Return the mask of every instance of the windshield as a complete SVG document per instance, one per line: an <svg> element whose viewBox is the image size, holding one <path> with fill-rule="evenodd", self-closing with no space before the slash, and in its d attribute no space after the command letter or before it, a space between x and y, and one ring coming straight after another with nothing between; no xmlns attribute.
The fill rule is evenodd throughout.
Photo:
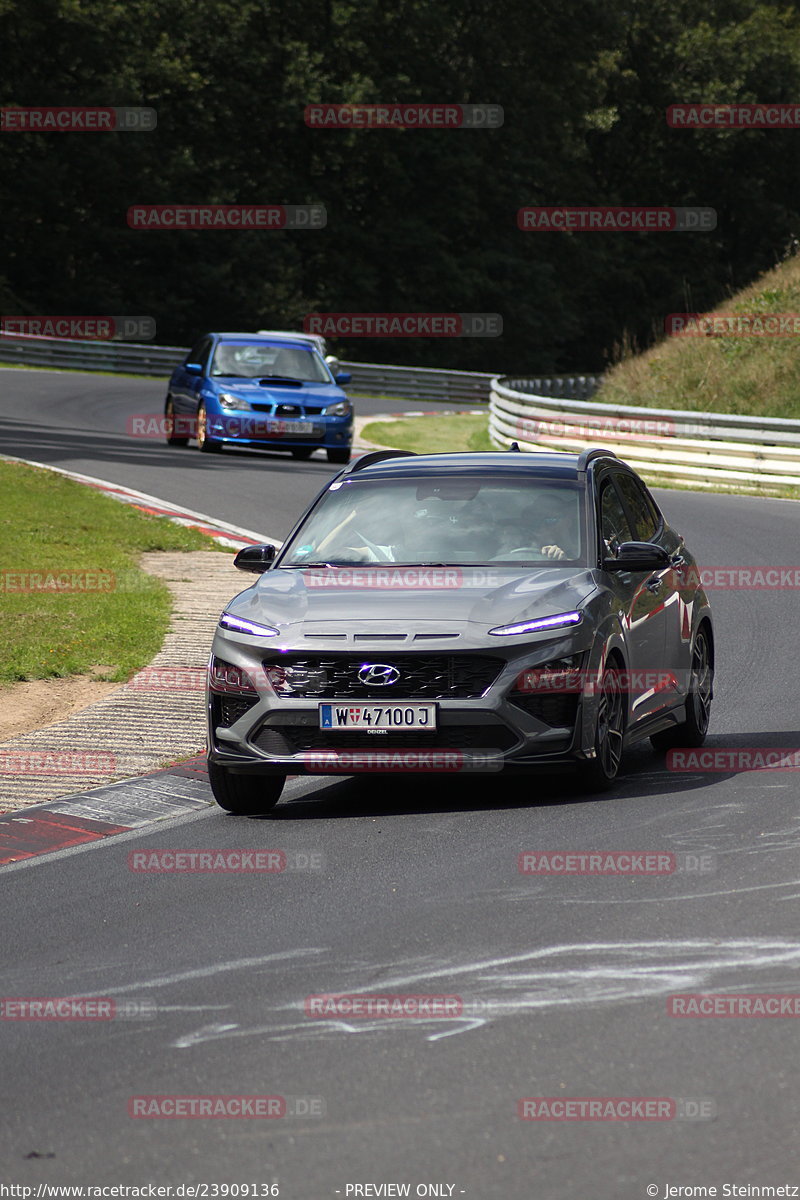
<svg viewBox="0 0 800 1200"><path fill-rule="evenodd" d="M493 563L551 565L585 565L585 537L580 490L574 485L550 479L519 479L467 475L418 477L382 481L353 478L332 485L290 542L280 560L279 567L389 562L407 565Z"/></svg>
<svg viewBox="0 0 800 1200"><path fill-rule="evenodd" d="M311 347L279 345L261 342L247 343L222 342L218 345L212 362L210 374L215 377L266 378L281 378L297 381L331 384L331 378L326 366Z"/></svg>

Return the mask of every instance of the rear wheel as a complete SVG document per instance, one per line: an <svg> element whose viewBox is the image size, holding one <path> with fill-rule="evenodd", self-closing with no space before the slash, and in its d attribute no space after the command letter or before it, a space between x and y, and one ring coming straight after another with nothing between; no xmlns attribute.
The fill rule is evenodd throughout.
<svg viewBox="0 0 800 1200"><path fill-rule="evenodd" d="M189 436L176 436L175 431L176 421L173 400L168 396L165 406L165 435L167 444L174 446L187 446L189 441Z"/></svg>
<svg viewBox="0 0 800 1200"><path fill-rule="evenodd" d="M275 806L280 798L285 782L285 777L236 774L228 768L209 762L207 766L209 780L214 797L219 806L232 813L240 815L255 815L268 812Z"/></svg>
<svg viewBox="0 0 800 1200"><path fill-rule="evenodd" d="M326 451L328 462L336 464L346 464L350 461L351 453L350 448L333 448Z"/></svg>
<svg viewBox="0 0 800 1200"><path fill-rule="evenodd" d="M313 448L309 447L301 447L299 448L292 448L290 451L292 458L299 460L308 460L313 453Z"/></svg>
<svg viewBox="0 0 800 1200"><path fill-rule="evenodd" d="M685 707L685 720L679 724L653 735L650 740L655 751L663 752L676 747L700 747L705 741L710 719L710 709L713 690L713 670L709 635L705 627L701 626L697 633L692 652L689 689Z"/></svg>
<svg viewBox="0 0 800 1200"><path fill-rule="evenodd" d="M197 438L198 448L201 452L212 453L220 452L221 448L221 442L208 438L207 425L208 421L205 406L201 403L198 409L197 418Z"/></svg>
<svg viewBox="0 0 800 1200"><path fill-rule="evenodd" d="M594 741L595 757L580 763L579 779L586 792L598 792L610 790L617 778L622 762L625 718L623 692L620 686L617 664L613 661L605 671L602 679L598 704Z"/></svg>

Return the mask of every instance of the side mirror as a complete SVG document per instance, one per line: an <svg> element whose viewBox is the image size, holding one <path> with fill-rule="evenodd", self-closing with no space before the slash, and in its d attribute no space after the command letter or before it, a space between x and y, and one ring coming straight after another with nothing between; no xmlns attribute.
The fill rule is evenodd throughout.
<svg viewBox="0 0 800 1200"><path fill-rule="evenodd" d="M337 385L343 386L351 382L352 376L351 372L341 372L336 373L334 377Z"/></svg>
<svg viewBox="0 0 800 1200"><path fill-rule="evenodd" d="M603 561L603 568L607 571L653 571L670 567L671 561L669 554L660 546L647 542L632 542L623 542L619 547L616 557L606 557Z"/></svg>
<svg viewBox="0 0 800 1200"><path fill-rule="evenodd" d="M238 552L234 559L234 566L238 569L251 573L260 574L267 570L276 557L277 553L277 547L271 544L246 546Z"/></svg>
<svg viewBox="0 0 800 1200"><path fill-rule="evenodd" d="M201 376L203 373L203 366L199 363L191 362L193 363L184 363L184 369L187 374Z"/></svg>

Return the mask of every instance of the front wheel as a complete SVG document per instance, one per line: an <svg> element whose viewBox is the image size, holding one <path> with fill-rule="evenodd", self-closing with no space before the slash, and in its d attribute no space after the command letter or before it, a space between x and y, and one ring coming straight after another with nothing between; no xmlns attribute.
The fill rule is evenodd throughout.
<svg viewBox="0 0 800 1200"><path fill-rule="evenodd" d="M654 750L664 752L677 747L697 748L705 742L710 720L710 709L713 692L713 670L709 637L705 629L700 627L695 639L691 661L689 689L685 706L685 720L679 724L653 735L650 740Z"/></svg>
<svg viewBox="0 0 800 1200"><path fill-rule="evenodd" d="M285 782L285 777L236 774L226 767L209 762L207 766L210 785L217 804L225 810L238 815L256 815L268 812L274 808L280 798Z"/></svg>
<svg viewBox="0 0 800 1200"><path fill-rule="evenodd" d="M326 451L328 463L337 464L346 464L350 461L351 453L350 448L331 448Z"/></svg>
<svg viewBox="0 0 800 1200"><path fill-rule="evenodd" d="M595 757L580 763L579 778L583 789L588 792L601 792L609 790L616 781L622 762L625 718L623 696L616 668L612 665L604 672L600 690L594 740Z"/></svg>
<svg viewBox="0 0 800 1200"><path fill-rule="evenodd" d="M208 418L205 406L201 403L198 409L197 418L197 438L198 448L201 452L212 453L220 452L221 448L221 442L209 438L207 430L208 424Z"/></svg>
<svg viewBox="0 0 800 1200"><path fill-rule="evenodd" d="M165 437L168 445L184 447L188 445L189 437L181 435L179 436L175 434L176 422L173 400L168 398L165 405ZM177 422L179 428L181 422Z"/></svg>

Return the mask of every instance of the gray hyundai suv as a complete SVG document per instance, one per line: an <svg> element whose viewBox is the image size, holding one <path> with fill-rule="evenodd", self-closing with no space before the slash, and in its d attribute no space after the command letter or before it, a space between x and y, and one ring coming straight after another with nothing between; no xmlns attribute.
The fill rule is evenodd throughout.
<svg viewBox="0 0 800 1200"><path fill-rule="evenodd" d="M711 611L694 559L637 474L610 451L594 448L579 454L518 452L425 454L383 450L362 455L327 483L278 551L273 545L247 547L236 554L235 565L260 577L226 606L215 635L208 670L208 772L215 799L226 810L247 815L267 811L278 802L287 775L318 774L574 771L589 792L608 789L618 775L626 745L649 737L657 750L702 744L706 734L713 688L714 640Z"/></svg>

